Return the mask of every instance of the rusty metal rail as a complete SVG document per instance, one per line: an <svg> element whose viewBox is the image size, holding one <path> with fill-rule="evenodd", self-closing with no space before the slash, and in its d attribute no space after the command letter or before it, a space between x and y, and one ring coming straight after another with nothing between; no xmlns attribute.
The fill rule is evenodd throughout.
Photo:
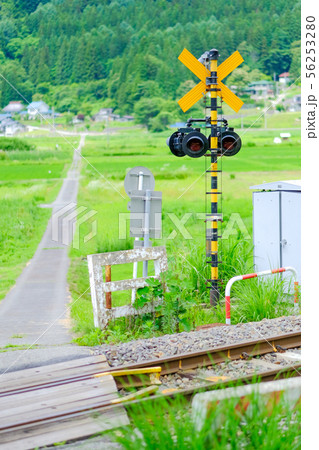
<svg viewBox="0 0 319 450"><path fill-rule="evenodd" d="M170 357L141 362L129 365L124 365L109 369L110 373L116 370L122 370L138 368L145 368L154 366L154 365L162 367L161 375L165 375L177 372L183 370L189 370L216 364L229 360L238 359L246 359L246 358L284 350L301 346L301 332L294 332L281 335L277 335L272 337L248 341L235 344L208 349L198 352L175 355Z"/></svg>
<svg viewBox="0 0 319 450"><path fill-rule="evenodd" d="M198 352L176 355L165 358L139 362L128 365L123 365L106 369L110 374L117 371L147 368L157 366L161 367L161 375L165 375L175 373L181 371L205 367L230 360L238 359L256 356L301 346L301 332L294 332L275 336L254 340L208 349ZM26 387L17 388L1 393L0 391L0 397L39 389L46 387L56 386L88 379L105 371L100 371L95 373L70 377L71 378L54 379L50 382ZM119 388L129 385L142 386L145 381L142 376L128 375L116 380Z"/></svg>

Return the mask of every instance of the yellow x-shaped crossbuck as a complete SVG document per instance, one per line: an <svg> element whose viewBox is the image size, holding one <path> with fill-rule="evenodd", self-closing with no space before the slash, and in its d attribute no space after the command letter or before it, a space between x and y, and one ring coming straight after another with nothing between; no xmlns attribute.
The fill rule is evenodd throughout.
<svg viewBox="0 0 319 450"><path fill-rule="evenodd" d="M184 49L178 59L200 79L201 81L183 97L178 102L178 103L184 113L190 108L201 98L205 95L209 87L206 84L206 78L211 75L209 70L200 62L186 49ZM235 112L239 111L243 104L243 102L228 88L220 81L223 79L244 61L242 57L238 51L236 51L222 63L217 67L217 83L220 90L216 92Z"/></svg>

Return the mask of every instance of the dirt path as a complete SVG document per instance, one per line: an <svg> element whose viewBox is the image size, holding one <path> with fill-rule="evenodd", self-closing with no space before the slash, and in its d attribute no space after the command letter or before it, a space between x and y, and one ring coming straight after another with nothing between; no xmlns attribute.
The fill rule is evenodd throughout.
<svg viewBox="0 0 319 450"><path fill-rule="evenodd" d="M78 347L71 343L70 325L67 305L70 300L67 282L67 275L69 264L68 251L69 245L72 241L71 220L62 220L61 211L63 207L68 217L75 208L76 204L80 171L80 153L86 137L82 135L78 149L74 151L73 162L56 199L52 206L52 215L46 230L33 258L29 262L18 279L14 287L0 304L0 373L38 365L50 363L89 355L88 349Z"/></svg>

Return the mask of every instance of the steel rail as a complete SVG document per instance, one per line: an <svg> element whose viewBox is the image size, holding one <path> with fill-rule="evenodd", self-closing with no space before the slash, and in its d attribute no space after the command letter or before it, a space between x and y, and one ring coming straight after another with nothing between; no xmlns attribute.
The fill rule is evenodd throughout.
<svg viewBox="0 0 319 450"><path fill-rule="evenodd" d="M94 376L107 371L110 375L114 371L147 368L155 366L160 366L162 370L160 375L165 375L175 373L179 371L194 369L216 364L230 360L238 359L256 356L277 351L282 348L286 349L300 347L301 345L301 331L298 332L288 333L260 339L247 341L229 345L216 347L198 352L176 355L159 359L144 361L128 365L123 365L109 368L89 374L57 379L50 382L41 383L26 387L16 388L0 393L0 397L41 389L44 387L51 387L94 378ZM135 386L142 385L141 377L129 375L120 378L117 382L119 387L135 383Z"/></svg>
<svg viewBox="0 0 319 450"><path fill-rule="evenodd" d="M121 370L139 368L147 368L155 365L162 367L161 375L165 375L177 372L181 370L186 370L204 367L235 359L246 359L247 355L250 357L278 351L278 347L285 349L301 347L301 331L271 337L254 340L208 349L198 352L176 355L166 358L140 362L125 366L124 365L109 369L110 373L116 370Z"/></svg>
<svg viewBox="0 0 319 450"><path fill-rule="evenodd" d="M154 396L117 404L110 402L99 402L86 408L79 408L66 411L61 414L53 414L41 417L40 419L31 420L23 422L9 423L4 427L0 427L0 438L2 433L24 428L32 425L36 426L60 420L75 418L90 413L96 414L106 412L110 410L115 410L119 407L124 407L127 409L146 402L154 402L165 399L170 399L185 398L189 400L197 393L211 390L224 388L240 384L249 384L250 382L269 381L280 378L285 378L295 376L300 376L301 367L294 365L281 368L276 370L266 371L242 377L216 383L208 383L199 387L193 388L162 394L158 394Z"/></svg>

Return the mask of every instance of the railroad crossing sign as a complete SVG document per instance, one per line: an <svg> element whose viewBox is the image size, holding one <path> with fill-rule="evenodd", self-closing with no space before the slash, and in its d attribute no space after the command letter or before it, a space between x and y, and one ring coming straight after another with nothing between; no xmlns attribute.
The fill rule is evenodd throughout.
<svg viewBox="0 0 319 450"><path fill-rule="evenodd" d="M135 190L131 191L131 200L128 204L127 208L131 212L130 223L130 236L132 237L145 238L146 227L148 228L147 232L150 238L161 239L161 227L162 205L162 192L158 191L148 191L144 190ZM146 214L148 214L148 226L146 226L147 220ZM149 207L147 213L147 202L149 202Z"/></svg>
<svg viewBox="0 0 319 450"><path fill-rule="evenodd" d="M131 199L128 205L128 210L131 212L130 217L130 236L135 237L134 248L142 247L147 248L151 246L150 238L161 238L161 221L162 199L162 193L154 190L155 184L155 180L151 171L145 167L141 166L137 166L130 170L126 175L124 182L124 187L127 194ZM148 260L143 261L143 277L147 277L148 273ZM137 262L134 262L133 269L133 279L137 278ZM134 303L137 291L133 289L132 294L132 304ZM143 241L139 241L139 238L143 238Z"/></svg>
<svg viewBox="0 0 319 450"><path fill-rule="evenodd" d="M148 168L141 166L137 166L133 168L126 174L124 182L124 188L127 195L131 198L132 191L135 190L148 189L153 191L155 186L155 181L154 177L152 173Z"/></svg>
<svg viewBox="0 0 319 450"><path fill-rule="evenodd" d="M209 91L211 83L207 82L207 78L211 77L211 72L199 61L185 48L179 56L178 59L201 80L200 82L183 97L178 102L178 103L184 113L190 108ZM239 111L243 104L243 103L229 88L222 83L222 80L244 61L242 57L238 51L236 51L222 63L217 68L217 82L218 88L217 95L223 99L235 112Z"/></svg>

